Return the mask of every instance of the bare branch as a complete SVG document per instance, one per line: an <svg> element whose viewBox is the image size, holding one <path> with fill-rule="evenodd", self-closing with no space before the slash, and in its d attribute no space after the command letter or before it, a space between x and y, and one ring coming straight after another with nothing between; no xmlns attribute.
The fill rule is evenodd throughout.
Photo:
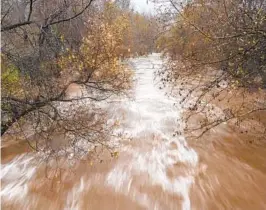
<svg viewBox="0 0 266 210"><path fill-rule="evenodd" d="M30 21L31 16L33 8L33 0L30 0L29 12L28 16L27 21Z"/></svg>

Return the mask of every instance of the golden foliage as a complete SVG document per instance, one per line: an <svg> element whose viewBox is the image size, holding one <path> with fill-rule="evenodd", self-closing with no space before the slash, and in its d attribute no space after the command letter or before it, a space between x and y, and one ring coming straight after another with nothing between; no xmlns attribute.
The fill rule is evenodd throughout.
<svg viewBox="0 0 266 210"><path fill-rule="evenodd" d="M123 48L127 48L127 52L130 50L124 45L125 35L128 34L129 26L129 22L128 17L123 14L116 15L115 17L110 17L110 16L114 9L112 4L108 4L105 9L101 17L96 21L94 23L90 32L83 39L82 45L80 46L79 51L75 51L67 48L66 50L67 52L59 59L58 63L61 69L61 71L65 71L66 69L70 69L74 72L78 72L79 75L93 73L92 75L94 80L99 81L103 81L112 80L119 77L124 75L124 77L128 79L130 76L129 72L126 73L126 67L121 63L120 58L123 56L121 50ZM115 80L113 85L116 85Z"/></svg>
<svg viewBox="0 0 266 210"><path fill-rule="evenodd" d="M19 71L16 66L11 63L9 63L6 59L4 55L1 55L1 76L2 94L5 95L13 95L18 96L20 95L22 90L22 86L20 78Z"/></svg>

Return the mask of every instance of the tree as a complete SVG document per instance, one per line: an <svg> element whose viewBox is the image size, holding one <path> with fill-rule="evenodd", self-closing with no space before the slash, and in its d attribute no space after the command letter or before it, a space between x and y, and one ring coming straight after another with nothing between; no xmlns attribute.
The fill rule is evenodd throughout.
<svg viewBox="0 0 266 210"><path fill-rule="evenodd" d="M106 114L96 102L107 100L111 95L124 93L130 84L131 72L119 60L121 55L113 52L123 44L123 37L128 27L128 22L122 14L117 14L114 19L109 19L110 7L114 6L109 3L96 4L93 0L83 1L41 1L24 1L4 1L2 5L2 65L2 73L1 77L2 87L2 96L1 100L2 110L1 134L6 136L15 134L28 142L32 149L45 153L48 159L59 156L76 157L82 156L88 152L88 147L94 144L105 144L110 136L111 125L106 125ZM78 87L79 92L73 97L69 93L74 86Z"/></svg>
<svg viewBox="0 0 266 210"><path fill-rule="evenodd" d="M228 104L232 104L232 98L236 97L241 98L239 107L227 105L222 116L206 122L199 127L205 133L215 126L227 121L234 119L238 122L248 117L253 113L266 110L265 97L264 90L266 86L265 80L266 66L265 54L266 50L266 6L265 1L261 0L251 1L247 0L235 1L227 0L219 1L197 0L178 3L178 1L169 0L168 4L170 8L165 10L166 14L170 12L175 14L174 18L167 22L167 24L171 23L171 27L167 27L167 32L159 39L158 43L168 60L168 64L164 70L158 74L164 75L162 79L163 83L169 82L172 83L182 80L178 97L183 97L182 102L187 101L192 96L197 98L191 103L190 110L207 114L206 110L211 102L215 101L221 101L222 96L228 98ZM251 96L250 91L257 91L257 97ZM189 89L188 93L183 93L185 88ZM202 106L202 101L205 101L204 106Z"/></svg>

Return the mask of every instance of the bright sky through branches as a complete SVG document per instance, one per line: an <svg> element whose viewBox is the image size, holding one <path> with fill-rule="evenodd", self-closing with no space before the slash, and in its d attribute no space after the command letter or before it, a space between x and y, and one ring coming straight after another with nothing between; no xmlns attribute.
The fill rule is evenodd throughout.
<svg viewBox="0 0 266 210"><path fill-rule="evenodd" d="M142 0L131 0L131 3L132 5L137 11L143 13L141 12L148 13L153 13L155 11L154 7L154 3L150 2L152 1Z"/></svg>

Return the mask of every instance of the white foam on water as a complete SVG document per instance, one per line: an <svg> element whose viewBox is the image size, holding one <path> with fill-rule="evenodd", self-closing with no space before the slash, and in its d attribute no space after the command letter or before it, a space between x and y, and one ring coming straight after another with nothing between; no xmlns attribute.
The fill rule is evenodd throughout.
<svg viewBox="0 0 266 210"><path fill-rule="evenodd" d="M78 210L82 208L80 206L81 202L81 197L80 195L86 190L90 187L89 182L85 182L84 178L83 176L80 180L80 182L73 187L72 190L68 193L66 201L66 205L64 209L67 210Z"/></svg>
<svg viewBox="0 0 266 210"><path fill-rule="evenodd" d="M26 197L28 193L28 183L30 179L34 176L36 169L37 168L33 166L34 157L32 156L26 155L22 155L15 158L10 162L6 164L2 164L1 167L1 179L2 183L0 195L3 200L12 200L12 202L23 202Z"/></svg>
<svg viewBox="0 0 266 210"><path fill-rule="evenodd" d="M148 209L153 205L152 201L149 199L149 195L148 194L139 192L134 186L131 186L132 182L132 174L128 173L127 171L120 168L121 167L116 167L107 175L106 179L106 183L109 187L110 186L114 188L116 192L125 194L126 195L133 201L138 203L139 205ZM155 209L157 208L152 208Z"/></svg>
<svg viewBox="0 0 266 210"><path fill-rule="evenodd" d="M131 135L134 139L140 139L141 143L140 148L135 146L128 146L123 148L123 151L131 156L130 161L123 161L123 159L110 171L106 178L106 185L111 186L118 192L128 195L133 200L139 201L139 204L144 205L143 201L146 201L145 207L148 209L160 209L159 205L155 205L147 193L145 199L141 200L134 198L134 194L137 190L132 184L132 177L149 176L148 183L151 186L160 186L165 192L179 195L183 198L182 205L182 210L190 210L190 205L189 190L191 185L194 181L195 169L198 163L198 154L188 145L183 135L173 136L173 132L177 130L182 134L184 125L177 119L180 119L182 108L176 108L172 105L176 102L174 98L166 97L164 92L155 87L153 73L156 68L161 68L162 62L158 54L154 54L146 58L140 58L132 60L133 65L136 71L136 81L135 102L125 102L113 110L116 119L122 112L127 114L127 119L123 121L120 129L125 131ZM185 164L189 167L189 174L185 176L178 176L173 179L169 178L167 174L167 169L173 167L179 162ZM174 143L177 148L172 148ZM147 149L141 148L146 145Z"/></svg>

